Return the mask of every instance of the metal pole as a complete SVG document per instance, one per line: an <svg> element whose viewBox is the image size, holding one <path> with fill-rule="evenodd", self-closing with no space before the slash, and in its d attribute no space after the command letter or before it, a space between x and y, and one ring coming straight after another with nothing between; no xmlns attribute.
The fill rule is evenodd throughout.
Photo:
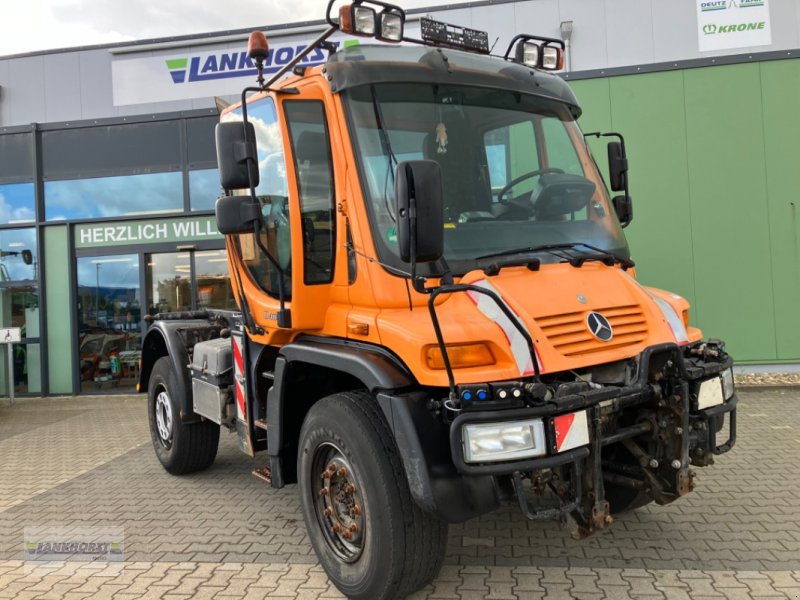
<svg viewBox="0 0 800 600"><path fill-rule="evenodd" d="M15 401L14 392L14 374L13 351L13 344L6 344L8 356L9 380L9 393L10 405L13 405Z"/></svg>

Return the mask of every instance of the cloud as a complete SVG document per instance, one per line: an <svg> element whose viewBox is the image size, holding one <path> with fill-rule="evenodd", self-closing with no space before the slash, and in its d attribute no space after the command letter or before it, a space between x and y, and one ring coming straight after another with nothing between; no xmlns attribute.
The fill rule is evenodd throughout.
<svg viewBox="0 0 800 600"><path fill-rule="evenodd" d="M14 222L35 221L35 213L31 208L22 206L14 207L8 202L3 194L0 194L0 223L6 224Z"/></svg>
<svg viewBox="0 0 800 600"><path fill-rule="evenodd" d="M167 2L154 2L147 0L26 0L24 10L5 10L0 25L0 55L50 49L224 31L234 29L260 28L266 26L323 19L325 3L320 0L228 0L224 4L191 0L171 0ZM405 9L442 4L453 4L448 0L398 0Z"/></svg>

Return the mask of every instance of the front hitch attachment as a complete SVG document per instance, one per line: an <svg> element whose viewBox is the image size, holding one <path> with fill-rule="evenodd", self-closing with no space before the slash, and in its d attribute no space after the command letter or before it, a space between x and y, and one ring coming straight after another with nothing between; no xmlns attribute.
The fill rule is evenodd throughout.
<svg viewBox="0 0 800 600"><path fill-rule="evenodd" d="M580 461L576 461L574 477L575 495L573 500L558 507L543 509L533 507L530 503L524 486L521 472L517 471L512 473L512 484L517 497L518 502L521 512L527 519L535 521L555 520L564 521L568 515L577 510L580 506L582 496L583 492L582 487L582 467Z"/></svg>

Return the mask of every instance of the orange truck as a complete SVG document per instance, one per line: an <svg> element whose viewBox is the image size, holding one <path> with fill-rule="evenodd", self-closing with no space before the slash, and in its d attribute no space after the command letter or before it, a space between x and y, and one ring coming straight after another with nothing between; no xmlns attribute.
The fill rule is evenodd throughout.
<svg viewBox="0 0 800 600"><path fill-rule="evenodd" d="M380 1L359 0L342 6L327 5L327 30L265 82L273 58L263 33L252 34L248 52L258 84L243 90L241 103L225 109L215 132L222 194L215 206L218 229L225 235L231 282L239 310L156 315L144 339L139 389L146 392L155 454L168 472L179 475L208 468L215 460L221 427L236 433L242 452L264 458L254 473L276 489L296 482L309 538L329 578L347 597L373 600L403 597L433 580L442 564L449 527L515 501L526 518L569 521L580 538L610 525L614 515L649 503L668 504L694 489L696 467L708 466L735 443L736 398L730 357L719 340L706 340L689 322L689 305L681 296L639 284L623 230L632 219L624 141L619 134L583 134L577 122L582 108L566 83L554 73L564 65L564 42L530 35L516 35L503 56L490 55L487 33L422 18L418 40L406 35L403 9ZM585 135L608 135L608 187L590 152ZM342 35L372 38L380 43L341 43ZM316 65L309 57L325 52L328 60Z"/></svg>

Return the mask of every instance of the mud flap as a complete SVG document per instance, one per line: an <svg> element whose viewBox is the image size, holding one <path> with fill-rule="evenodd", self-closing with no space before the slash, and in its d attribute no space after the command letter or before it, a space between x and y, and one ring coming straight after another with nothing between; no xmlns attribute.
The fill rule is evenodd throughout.
<svg viewBox="0 0 800 600"><path fill-rule="evenodd" d="M232 348L234 361L234 391L236 407L236 428L240 450L253 458L254 454L251 420L249 413L250 402L248 396L249 387L246 380L248 359L248 350L244 332L233 330L231 334Z"/></svg>

